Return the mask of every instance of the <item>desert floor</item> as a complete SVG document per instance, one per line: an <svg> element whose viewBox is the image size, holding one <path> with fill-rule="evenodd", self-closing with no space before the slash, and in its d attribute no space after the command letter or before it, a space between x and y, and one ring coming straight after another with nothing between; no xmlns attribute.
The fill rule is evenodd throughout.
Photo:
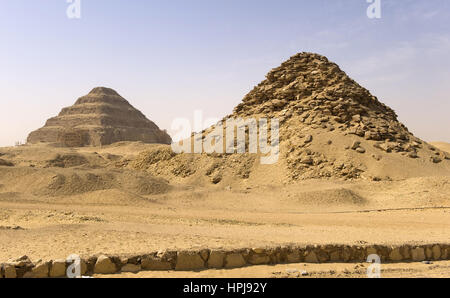
<svg viewBox="0 0 450 298"><path fill-rule="evenodd" d="M448 243L450 239L450 176L430 176L391 181L375 181L311 180L285 185L234 185L230 187L171 183L172 187L169 191L158 194L143 196L128 194L123 190L107 189L66 196L39 196L28 172L22 176L21 171L31 171L27 166L2 168L0 186L0 262L26 255L33 260L65 258L71 254L87 255L100 254L122 254L147 253L164 249L219 248L245 248L294 244L413 244ZM288 273L286 269L295 268L308 271L312 277L365 276L365 264L291 264L286 265L249 267L231 270L210 270L194 273L172 272L146 272L120 276L127 277L226 277L295 277L297 273ZM450 276L450 262L437 262L431 265L418 263L385 264L385 277L406 276ZM15 154L17 160L24 157L24 152ZM38 171L58 171L41 167Z"/></svg>
<svg viewBox="0 0 450 298"><path fill-rule="evenodd" d="M336 198L328 197L323 203L305 204L290 196L290 192L299 193L297 187L304 189L310 185L289 187L282 190L210 191L191 193L187 191L174 192L154 201L115 205L102 205L94 202L68 201L61 199L58 203L40 202L2 198L0 202L0 259L5 260L23 255L36 259L64 258L73 253L84 255L103 253L115 254L122 253L146 253L160 249L215 248L241 248L289 244L326 244L330 243L347 244L406 244L448 243L450 236L450 207L440 200L441 190L448 194L449 181L441 177L425 179L420 189L418 181L404 181L400 183L350 183L344 186L372 199L368 202L328 202ZM337 187L328 183L321 185L316 182L314 188ZM431 191L428 186L433 183L440 186ZM381 199L380 193L384 194L383 198L394 197L398 200Z"/></svg>

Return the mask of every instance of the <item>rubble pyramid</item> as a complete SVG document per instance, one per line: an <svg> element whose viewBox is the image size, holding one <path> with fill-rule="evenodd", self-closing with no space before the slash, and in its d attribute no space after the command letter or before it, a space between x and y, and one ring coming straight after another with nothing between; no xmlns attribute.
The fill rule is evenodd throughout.
<svg viewBox="0 0 450 298"><path fill-rule="evenodd" d="M269 72L264 80L250 91L236 108L218 124L203 131L204 139L224 124L229 119L271 119L275 118L279 120L279 160L275 166L262 167L256 154L250 154L247 143L247 154L209 154L178 156L152 152L143 153L135 163L138 168L148 168L153 171L168 172L172 167L172 174L183 173L182 177L204 175L210 177L213 183L218 183L232 176L245 179L263 179L277 175L277 181L286 181L323 178L384 180L395 179L440 173L450 174L450 164L448 154L416 137L399 121L395 112L367 90L352 79L334 63L329 61L326 57L312 53L299 53ZM176 164L185 158L182 170ZM159 162L157 156L164 156Z"/></svg>
<svg viewBox="0 0 450 298"><path fill-rule="evenodd" d="M280 140L283 148L282 153L293 178L316 178L336 176L350 178L359 178L363 172L371 172L372 168L390 169L383 164L388 160L383 158L391 153L409 159L426 159L428 163L437 164L448 159L448 155L414 136L405 125L398 121L397 115L392 109L381 102L366 89L352 79L334 63L323 56L311 53L299 53L269 72L264 80L248 94L229 117L259 117L278 118L280 122ZM419 153L422 149L428 152Z"/></svg>
<svg viewBox="0 0 450 298"><path fill-rule="evenodd" d="M94 146L108 145L120 141L140 141L146 143L152 143L171 144L171 137L164 131L160 130L157 125L148 119L138 110L134 108L131 104L112 89L103 87L96 87L88 94L78 99L74 105L63 109L58 116L51 118L46 122L45 126L29 134L28 139L28 143L52 143L60 146L69 147Z"/></svg>

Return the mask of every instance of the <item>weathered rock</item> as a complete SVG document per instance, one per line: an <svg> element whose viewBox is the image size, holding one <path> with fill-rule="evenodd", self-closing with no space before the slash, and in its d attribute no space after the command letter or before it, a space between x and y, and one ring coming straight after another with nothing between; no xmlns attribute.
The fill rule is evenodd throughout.
<svg viewBox="0 0 450 298"><path fill-rule="evenodd" d="M209 249L204 249L200 251L200 255L203 261L206 262L207 262L209 257L210 253Z"/></svg>
<svg viewBox="0 0 450 298"><path fill-rule="evenodd" d="M117 272L117 267L109 257L104 255L100 255L102 256L99 256L95 264L94 271L94 273L99 274L112 274Z"/></svg>
<svg viewBox="0 0 450 298"><path fill-rule="evenodd" d="M389 259L392 261L402 261L404 257L402 255L400 251L400 248L395 248L390 252L389 257Z"/></svg>
<svg viewBox="0 0 450 298"><path fill-rule="evenodd" d="M56 260L52 261L50 268L50 272L49 276L53 278L61 277L65 277L66 275L66 260L62 259L58 259L60 260Z"/></svg>
<svg viewBox="0 0 450 298"><path fill-rule="evenodd" d="M4 269L4 274L5 278L10 278L8 279L16 278L17 276L16 270L14 265L8 264L4 264L3 271Z"/></svg>
<svg viewBox="0 0 450 298"><path fill-rule="evenodd" d="M141 265L131 264L126 264L121 268L121 272L126 272L135 273L141 271Z"/></svg>
<svg viewBox="0 0 450 298"><path fill-rule="evenodd" d="M214 268L219 269L224 267L224 265L226 254L222 251L212 250L214 251L211 251L208 261L208 268Z"/></svg>
<svg viewBox="0 0 450 298"><path fill-rule="evenodd" d="M422 247L418 247L411 250L412 260L415 261L424 261L426 257L425 256L425 251Z"/></svg>
<svg viewBox="0 0 450 298"><path fill-rule="evenodd" d="M233 254L228 254L225 259L225 268L237 268L242 267L246 265L246 262L243 256L239 253L231 253Z"/></svg>
<svg viewBox="0 0 450 298"><path fill-rule="evenodd" d="M253 265L269 264L267 263L269 263L271 259L270 258L267 254L252 254L249 259L248 262Z"/></svg>
<svg viewBox="0 0 450 298"><path fill-rule="evenodd" d="M431 158L432 162L437 164L438 163L442 162L442 159L439 157L436 156Z"/></svg>
<svg viewBox="0 0 450 298"><path fill-rule="evenodd" d="M309 135L305 136L304 144L305 143L311 143L313 140L313 136L312 135Z"/></svg>
<svg viewBox="0 0 450 298"><path fill-rule="evenodd" d="M318 257L317 256L315 252L314 251L310 251L310 253L309 251L305 257L305 262L308 263L319 263Z"/></svg>
<svg viewBox="0 0 450 298"><path fill-rule="evenodd" d="M361 147L358 147L358 149L357 147L355 151L359 153L363 154L367 151L363 148Z"/></svg>
<svg viewBox="0 0 450 298"><path fill-rule="evenodd" d="M19 258L14 260L9 260L11 261L7 262L16 267L24 267L28 265L32 264L32 262L28 256L25 255Z"/></svg>
<svg viewBox="0 0 450 298"><path fill-rule="evenodd" d="M13 163L0 158L0 166L13 167L14 165Z"/></svg>
<svg viewBox="0 0 450 298"><path fill-rule="evenodd" d="M142 263L141 265L142 269L149 270L170 270L174 269L171 262L162 259L155 256L150 256L142 259Z"/></svg>
<svg viewBox="0 0 450 298"><path fill-rule="evenodd" d="M409 152L408 155L408 157L413 158L418 158L418 156L416 152Z"/></svg>
<svg viewBox="0 0 450 298"><path fill-rule="evenodd" d="M435 245L434 247L433 245L432 252L432 256L433 260L440 260L441 256L441 250L439 245Z"/></svg>
<svg viewBox="0 0 450 298"><path fill-rule="evenodd" d="M287 255L287 262L290 263L297 263L301 261L301 256L299 251L297 250L290 252Z"/></svg>
<svg viewBox="0 0 450 298"><path fill-rule="evenodd" d="M431 260L433 256L432 247L428 246L425 249L425 255L427 260Z"/></svg>
<svg viewBox="0 0 450 298"><path fill-rule="evenodd" d="M356 150L358 147L359 149L359 147L361 143L360 141L354 141L352 145L351 144L351 149L354 150Z"/></svg>
<svg viewBox="0 0 450 298"><path fill-rule="evenodd" d="M336 251L331 252L330 255L330 261L334 262L341 261L342 261L341 258L339 251L336 250Z"/></svg>
<svg viewBox="0 0 450 298"><path fill-rule="evenodd" d="M49 276L49 262L42 262L42 261L35 264L35 265L32 269L32 270L25 273L23 277L26 278L45 278Z"/></svg>
<svg viewBox="0 0 450 298"><path fill-rule="evenodd" d="M183 271L184 270L195 270L204 269L205 267L205 262L197 252L178 252L177 257L177 261L176 265L175 270Z"/></svg>

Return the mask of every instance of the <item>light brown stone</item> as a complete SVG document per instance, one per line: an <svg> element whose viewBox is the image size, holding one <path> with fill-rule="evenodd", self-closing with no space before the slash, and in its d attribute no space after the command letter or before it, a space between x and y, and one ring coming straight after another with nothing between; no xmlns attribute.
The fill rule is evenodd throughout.
<svg viewBox="0 0 450 298"><path fill-rule="evenodd" d="M149 270L172 270L172 264L169 262L153 256L151 256L142 259L141 264L142 269Z"/></svg>
<svg viewBox="0 0 450 298"><path fill-rule="evenodd" d="M242 267L246 265L246 262L244 258L241 254L237 253L234 253L227 255L225 259L225 267L228 268L237 268Z"/></svg>
<svg viewBox="0 0 450 298"><path fill-rule="evenodd" d="M99 274L112 274L117 272L117 270L116 266L108 256L102 255L98 257L98 258L94 268L94 273Z"/></svg>
<svg viewBox="0 0 450 298"><path fill-rule="evenodd" d="M310 253L309 251L305 257L305 262L308 263L319 263L319 261L315 252L314 251L310 251Z"/></svg>
<svg viewBox="0 0 450 298"><path fill-rule="evenodd" d="M26 278L45 278L49 276L49 262L38 262L32 269L32 270L25 273L23 277Z"/></svg>
<svg viewBox="0 0 450 298"><path fill-rule="evenodd" d="M341 261L339 250L338 252L337 250L330 253L330 260L333 262Z"/></svg>
<svg viewBox="0 0 450 298"><path fill-rule="evenodd" d="M432 254L433 260L440 260L441 258L441 250L439 245L434 245L436 246L433 246L432 250Z"/></svg>
<svg viewBox="0 0 450 298"><path fill-rule="evenodd" d="M16 270L14 266L10 264L5 264L3 268L4 272L5 279L6 278L16 278L17 276Z"/></svg>
<svg viewBox="0 0 450 298"><path fill-rule="evenodd" d="M200 251L200 255L204 262L207 262L210 254L210 251L208 249L204 249Z"/></svg>
<svg viewBox="0 0 450 298"><path fill-rule="evenodd" d="M423 248L419 247L418 247L411 250L412 260L415 261L424 261L426 257L425 256L425 251Z"/></svg>
<svg viewBox="0 0 450 298"><path fill-rule="evenodd" d="M205 269L205 263L199 254L195 252L178 252L177 257L177 261L176 265L175 270L181 271Z"/></svg>
<svg viewBox="0 0 450 298"><path fill-rule="evenodd" d="M252 254L250 257L248 262L253 265L256 265L267 264L270 262L270 258L268 255L264 254Z"/></svg>
<svg viewBox="0 0 450 298"><path fill-rule="evenodd" d="M208 268L215 268L219 269L224 267L224 262L226 254L224 252L220 251L213 251L215 250L211 251L208 261Z"/></svg>
<svg viewBox="0 0 450 298"><path fill-rule="evenodd" d="M65 277L66 275L66 261L63 259L58 259L60 260L56 260L52 261L50 269L50 273L49 276L53 278L61 277Z"/></svg>
<svg viewBox="0 0 450 298"><path fill-rule="evenodd" d="M128 272L135 273L141 271L141 265L130 264L126 264L121 268L121 272Z"/></svg>
<svg viewBox="0 0 450 298"><path fill-rule="evenodd" d="M290 263L297 263L301 261L301 257L299 251L294 251L287 254L287 262Z"/></svg>
<svg viewBox="0 0 450 298"><path fill-rule="evenodd" d="M399 261L403 260L403 257L400 251L400 248L395 248L390 252L389 257L389 259L392 261Z"/></svg>
<svg viewBox="0 0 450 298"><path fill-rule="evenodd" d="M426 258L427 260L431 260L433 256L432 249L431 247L426 247L425 252Z"/></svg>

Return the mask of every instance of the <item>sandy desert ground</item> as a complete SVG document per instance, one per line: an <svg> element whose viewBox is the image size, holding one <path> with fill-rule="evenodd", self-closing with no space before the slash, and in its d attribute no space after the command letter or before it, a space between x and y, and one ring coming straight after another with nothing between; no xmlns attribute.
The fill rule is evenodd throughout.
<svg viewBox="0 0 450 298"><path fill-rule="evenodd" d="M448 243L450 239L450 176L428 176L389 181L353 180L307 180L293 184L274 185L245 181L228 185L194 185L172 181L168 186L156 177L147 177L145 173L106 165L101 166L100 161L113 160L115 165L124 158L132 160L143 150L155 146L138 143L125 143L98 148L61 149L42 145L2 148L2 157L12 161L17 166L0 168L0 260L4 261L27 254L32 260L64 258L73 253L82 255L146 253L163 249L222 248L240 248L298 244L415 244ZM120 181L121 188L90 189L80 192L46 193L49 183L69 171L83 173L96 173L100 176L110 174ZM188 276L286 276L282 265L274 267L255 267L225 271L207 271ZM448 262L432 268L418 264L395 265L386 275L439 276L447 274ZM318 276L360 275L350 265L323 264L307 267ZM48 167L48 161L55 162L57 156L69 153L84 157L91 163L75 167ZM134 185L136 180L145 182L151 178L157 188L136 193L141 185ZM182 273L140 273L135 277L166 276L182 276ZM70 180L76 188L94 186ZM347 267L350 273L327 273L331 270L344 272Z"/></svg>

